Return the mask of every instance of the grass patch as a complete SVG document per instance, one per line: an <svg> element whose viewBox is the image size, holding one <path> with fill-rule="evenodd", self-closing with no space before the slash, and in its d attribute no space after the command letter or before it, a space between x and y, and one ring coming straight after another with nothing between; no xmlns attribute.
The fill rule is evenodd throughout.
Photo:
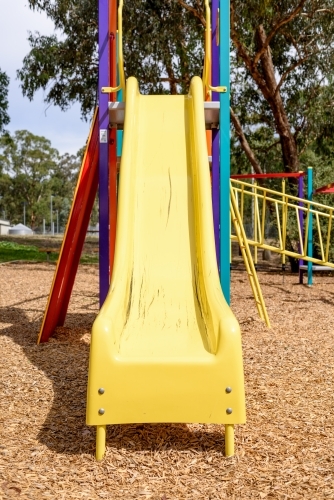
<svg viewBox="0 0 334 500"><path fill-rule="evenodd" d="M82 254L80 259L80 263L83 264L96 264L100 261L99 260L97 255L83 254Z"/></svg>
<svg viewBox="0 0 334 500"><path fill-rule="evenodd" d="M48 255L43 251L36 246L19 244L14 242L4 241L0 241L0 262L21 261L25 261L44 262L48 260L51 262L57 262L60 253L56 250ZM93 264L98 262L98 257L94 255L84 254L81 256L80 263L83 264Z"/></svg>

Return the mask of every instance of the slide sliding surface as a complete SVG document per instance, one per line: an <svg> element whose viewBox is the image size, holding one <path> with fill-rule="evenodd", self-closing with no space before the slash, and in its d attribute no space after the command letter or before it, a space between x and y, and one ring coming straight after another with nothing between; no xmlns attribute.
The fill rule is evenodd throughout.
<svg viewBox="0 0 334 500"><path fill-rule="evenodd" d="M116 423L147 422L207 422L231 424L245 422L245 406L241 342L239 326L223 296L220 285L216 260L212 213L211 189L205 129L202 80L196 76L192 81L189 96L141 96L136 78L128 78L127 85L123 153L121 162L115 258L109 294L93 326L89 370L87 414L87 424L100 426Z"/></svg>

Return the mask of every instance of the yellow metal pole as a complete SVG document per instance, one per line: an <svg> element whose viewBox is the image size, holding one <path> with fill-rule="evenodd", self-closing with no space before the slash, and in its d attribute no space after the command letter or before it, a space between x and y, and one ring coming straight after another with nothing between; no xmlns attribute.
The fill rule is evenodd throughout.
<svg viewBox="0 0 334 500"><path fill-rule="evenodd" d="M126 94L125 89L126 82L125 79L124 65L123 46L123 34L122 30L123 26L123 21L122 17L123 9L123 0L120 0L118 10L118 31L117 29L118 37L118 58L119 76L120 84L116 87L102 87L101 90L102 93L113 93L117 92L121 90L123 91L123 101L125 101Z"/></svg>
<svg viewBox="0 0 334 500"><path fill-rule="evenodd" d="M231 184L230 193L230 208L237 237L251 286L260 318L264 320L270 329L270 321L267 312L261 289L252 257L243 224L237 204L233 187Z"/></svg>
<svg viewBox="0 0 334 500"><path fill-rule="evenodd" d="M234 425L230 424L226 424L225 427L225 457L234 456Z"/></svg>
<svg viewBox="0 0 334 500"><path fill-rule="evenodd" d="M241 200L240 211L242 222L244 221L244 187L246 186L242 185L241 190ZM237 191L236 189L236 193L237 195Z"/></svg>
<svg viewBox="0 0 334 500"><path fill-rule="evenodd" d="M265 241L265 229L266 211L266 191L264 191L262 197L263 195L262 213L261 232L261 236L260 241L261 245L263 245Z"/></svg>
<svg viewBox="0 0 334 500"><path fill-rule="evenodd" d="M204 61L203 78L204 96L204 100L207 100L207 98L211 97L210 85L211 83L211 40L211 11L209 3L209 0L205 0L206 25L205 32L205 52Z"/></svg>
<svg viewBox="0 0 334 500"><path fill-rule="evenodd" d="M106 446L106 425L98 425L96 428L96 458L99 462L103 457L105 452Z"/></svg>
<svg viewBox="0 0 334 500"><path fill-rule="evenodd" d="M328 227L327 236L326 251L325 260L328 261L330 245L330 240L331 230L332 224L333 210L330 210L329 216Z"/></svg>
<svg viewBox="0 0 334 500"><path fill-rule="evenodd" d="M277 221L277 226L279 239L280 245L280 250L284 251L282 239L281 224L279 212L278 204L277 200L274 200L276 213Z"/></svg>
<svg viewBox="0 0 334 500"><path fill-rule="evenodd" d="M125 102L125 84L126 86L125 79L124 65L123 46L123 21L122 17L123 9L123 0L120 0L118 10L118 60L119 72L120 86L123 91L123 99Z"/></svg>
<svg viewBox="0 0 334 500"><path fill-rule="evenodd" d="M319 216L319 212L316 211L315 214L316 218L316 222L319 239L320 246L321 252L322 261L325 261L324 249L323 244L323 240L322 236L320 223Z"/></svg>
<svg viewBox="0 0 334 500"><path fill-rule="evenodd" d="M310 206L308 203L307 207L306 216L305 227L304 238L303 255L303 259L306 260L307 255L308 237L308 233L310 214Z"/></svg>

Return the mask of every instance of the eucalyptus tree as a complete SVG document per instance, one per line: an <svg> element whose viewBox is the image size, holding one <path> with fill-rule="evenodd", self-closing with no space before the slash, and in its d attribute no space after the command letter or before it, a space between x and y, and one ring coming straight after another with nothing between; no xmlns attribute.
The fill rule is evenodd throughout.
<svg viewBox="0 0 334 500"><path fill-rule="evenodd" d="M50 141L43 137L37 136L25 130L20 130L11 135L7 134L0 138L0 164L5 174L0 184L0 188L3 202L6 206L7 216L13 222L22 220L21 216L23 204L26 204L27 220L33 229L41 223L45 209L49 202L51 193L50 180L52 173L57 167L57 163L59 159L58 151L52 147Z"/></svg>
<svg viewBox="0 0 334 500"><path fill-rule="evenodd" d="M4 127L9 123L10 119L8 113L8 105L9 107L8 98L8 93L9 79L6 73L0 70L0 133L4 131Z"/></svg>
<svg viewBox="0 0 334 500"><path fill-rule="evenodd" d="M308 146L322 133L322 129L333 123L331 110L332 105L334 58L334 2L330 0L284 0L280 1L254 0L232 0L231 5L232 75L233 86L232 103L240 122L243 133L254 137L256 143L258 136L258 129L264 127L272 131L271 139L258 150L264 164L269 149L274 149L279 144L285 171L298 171L300 164L299 159Z"/></svg>
<svg viewBox="0 0 334 500"><path fill-rule="evenodd" d="M275 169L294 171L299 169L305 152L316 139L332 126L332 107L334 51L334 0L231 0L231 78L232 84L231 115L235 139L232 149L235 153L233 161L239 156L238 168L244 165L244 153L256 171ZM205 22L203 2L199 0L133 0L124 2L124 48L127 76L134 75L138 77L143 91L151 93L186 92L192 75L201 74ZM43 36L38 33L28 35L31 49L18 73L24 94L31 99L39 88L45 89L46 102L56 104L65 110L73 101L80 101L83 116L88 116L96 103L97 87L97 0L28 0L30 8L42 10L53 20L60 35Z"/></svg>
<svg viewBox="0 0 334 500"><path fill-rule="evenodd" d="M48 37L37 33L30 33L28 39L31 49L23 61L23 67L17 72L25 96L32 100L36 91L42 88L45 92L45 101L59 106L65 111L75 100L80 102L83 116L88 117L97 102L97 85L98 63L97 40L97 0L29 0L29 4L32 9L44 11L53 21L57 31ZM202 43L204 32L202 6L199 0L194 1L195 6L190 10L182 5L187 2L172 0L134 0L124 2L124 38L123 42L127 76L136 75L143 91L156 93L185 91L193 75L201 72L203 52Z"/></svg>

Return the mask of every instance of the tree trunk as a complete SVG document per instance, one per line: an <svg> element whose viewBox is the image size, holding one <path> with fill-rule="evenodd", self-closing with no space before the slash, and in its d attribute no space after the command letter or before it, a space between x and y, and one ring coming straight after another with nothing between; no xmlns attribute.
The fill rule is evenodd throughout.
<svg viewBox="0 0 334 500"><path fill-rule="evenodd" d="M243 60L255 83L270 107L272 111L274 119L276 131L280 138L284 168L285 172L297 172L299 169L299 163L297 145L294 137L291 131L291 127L284 106L281 96L279 87L276 81L275 72L269 45L270 41L267 37L263 25L257 26L256 33L257 53L251 56L246 46L244 45L236 28L234 12L234 5L231 1L231 38L236 48L238 56ZM300 5L292 15L297 15L300 9L305 2L301 0Z"/></svg>
<svg viewBox="0 0 334 500"><path fill-rule="evenodd" d="M262 70L262 75L266 86L258 85L272 110L276 127L276 130L280 137L284 167L285 171L297 172L299 169L299 163L297 147L295 139L291 131L291 128L277 84L275 74L275 69L273 63L269 46L268 46L260 59L260 66ZM257 29L257 39L259 52L265 46L266 40L266 35L263 27L261 24Z"/></svg>
<svg viewBox="0 0 334 500"><path fill-rule="evenodd" d="M240 144L246 155L254 170L258 174L262 174L263 172L250 146L244 133L243 132L242 127L238 118L235 114L232 108L230 108L230 113L231 119L235 129L236 134L238 137Z"/></svg>

